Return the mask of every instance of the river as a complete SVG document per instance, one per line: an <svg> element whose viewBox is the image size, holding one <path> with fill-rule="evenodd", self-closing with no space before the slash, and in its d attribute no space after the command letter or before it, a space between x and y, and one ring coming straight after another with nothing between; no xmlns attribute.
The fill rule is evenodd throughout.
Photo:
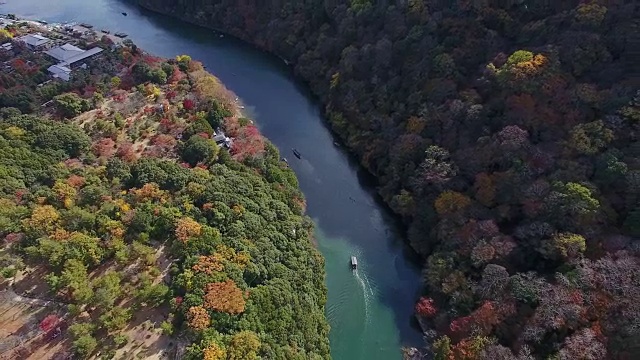
<svg viewBox="0 0 640 360"><path fill-rule="evenodd" d="M123 31L139 46L149 52L165 57L187 54L201 62L239 96L263 133L279 148L297 174L308 204L308 214L315 221L318 246L326 260L328 299L326 312L331 328L330 338L332 357L336 360L392 360L401 358L400 346L421 345L421 335L413 321L413 305L420 290L420 268L412 251L408 249L396 220L378 200L370 177L341 147L334 145L334 139L323 120L320 106L280 60L231 38L140 9L134 3L120 0L5 0L6 4L0 5L0 13L14 13L18 16L55 22L77 21L91 23L99 29L106 28L114 32ZM351 254L357 256L359 267L353 274L348 265ZM291 152L292 147L298 149L303 159L296 159Z"/></svg>

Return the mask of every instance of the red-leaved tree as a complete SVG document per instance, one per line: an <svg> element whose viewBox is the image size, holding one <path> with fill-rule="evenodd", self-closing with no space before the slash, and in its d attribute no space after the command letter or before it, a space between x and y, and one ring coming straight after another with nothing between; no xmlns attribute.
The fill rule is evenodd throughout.
<svg viewBox="0 0 640 360"><path fill-rule="evenodd" d="M234 140L231 151L235 159L241 161L247 158L256 156L264 151L264 140L256 126L251 125L238 129L238 136Z"/></svg>
<svg viewBox="0 0 640 360"><path fill-rule="evenodd" d="M425 297L421 297L415 307L416 312L421 316L427 317L431 317L435 315L437 311L437 309L434 303L433 299Z"/></svg>

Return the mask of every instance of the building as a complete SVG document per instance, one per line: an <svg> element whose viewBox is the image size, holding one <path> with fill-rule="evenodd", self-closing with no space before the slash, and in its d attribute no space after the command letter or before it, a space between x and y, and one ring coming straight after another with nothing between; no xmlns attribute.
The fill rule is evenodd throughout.
<svg viewBox="0 0 640 360"><path fill-rule="evenodd" d="M7 51L11 51L13 49L13 45L10 43L5 43L0 46L0 49Z"/></svg>
<svg viewBox="0 0 640 360"><path fill-rule="evenodd" d="M87 67L85 61L87 61L94 58L103 52L103 48L95 47L89 50L84 50L70 44L67 44L51 49L45 52L49 56L59 61L58 65L53 65L48 68L49 73L51 73L53 77L65 81L70 81L72 70L79 67L85 68Z"/></svg>
<svg viewBox="0 0 640 360"><path fill-rule="evenodd" d="M83 65L83 61L87 61L92 59L98 56L103 52L103 48L95 47L91 49L75 55L61 62L59 65L63 65L72 68L78 67Z"/></svg>
<svg viewBox="0 0 640 360"><path fill-rule="evenodd" d="M85 52L85 50L79 48L73 45L69 44L65 44L48 50L44 53L59 61L63 62L73 57L81 54Z"/></svg>
<svg viewBox="0 0 640 360"><path fill-rule="evenodd" d="M73 68L81 65L83 60L89 60L99 55L103 50L102 48L96 47L89 50L84 50L70 44L66 44L46 51L45 53L60 62L59 64L70 68Z"/></svg>
<svg viewBox="0 0 640 360"><path fill-rule="evenodd" d="M7 26L12 25L16 22L14 20L8 19L1 17L0 18L0 28L4 28Z"/></svg>
<svg viewBox="0 0 640 360"><path fill-rule="evenodd" d="M72 70L69 68L60 64L56 65L53 65L48 68L49 73L51 73L54 78L60 79L64 81L69 81L71 77Z"/></svg>
<svg viewBox="0 0 640 360"><path fill-rule="evenodd" d="M225 135L222 131L218 130L219 132L214 134L212 138L217 145L221 147L225 147L230 149L233 143L233 140Z"/></svg>
<svg viewBox="0 0 640 360"><path fill-rule="evenodd" d="M28 48L34 51L39 50L44 50L49 48L54 42L50 39L45 37L40 34L29 34L15 39L15 41L24 43Z"/></svg>

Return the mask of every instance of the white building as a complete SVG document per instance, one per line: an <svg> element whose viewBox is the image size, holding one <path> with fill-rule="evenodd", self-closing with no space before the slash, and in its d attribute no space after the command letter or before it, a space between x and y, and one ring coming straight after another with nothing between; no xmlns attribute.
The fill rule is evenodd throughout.
<svg viewBox="0 0 640 360"><path fill-rule="evenodd" d="M69 68L60 64L56 65L53 65L48 68L48 70L52 75L55 79L56 78L60 79L64 81L69 81L71 77L72 70Z"/></svg>
<svg viewBox="0 0 640 360"><path fill-rule="evenodd" d="M48 49L54 42L50 39L45 37L40 34L29 34L15 39L15 41L21 42L25 44L29 49L34 50L39 50Z"/></svg>

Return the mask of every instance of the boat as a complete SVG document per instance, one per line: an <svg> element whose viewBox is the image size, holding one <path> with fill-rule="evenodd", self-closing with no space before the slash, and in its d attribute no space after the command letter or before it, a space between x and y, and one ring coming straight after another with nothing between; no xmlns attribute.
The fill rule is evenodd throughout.
<svg viewBox="0 0 640 360"><path fill-rule="evenodd" d="M123 17L124 16L125 16L129 15L125 12L122 12Z"/></svg>
<svg viewBox="0 0 640 360"><path fill-rule="evenodd" d="M124 38L128 36L126 33L118 32L114 34L117 37Z"/></svg>
<svg viewBox="0 0 640 360"><path fill-rule="evenodd" d="M110 34L110 31L105 29L102 29L101 32L105 34Z"/></svg>
<svg viewBox="0 0 640 360"><path fill-rule="evenodd" d="M281 160L282 161L288 164L288 160L284 157L282 157Z"/></svg>
<svg viewBox="0 0 640 360"><path fill-rule="evenodd" d="M82 23L79 25L88 29L92 29L93 27L93 25L85 23Z"/></svg>
<svg viewBox="0 0 640 360"><path fill-rule="evenodd" d="M294 155L299 159L301 159L301 155L296 149L292 149Z"/></svg>
<svg viewBox="0 0 640 360"><path fill-rule="evenodd" d="M357 269L357 260L355 256L351 256L351 267L353 270Z"/></svg>

